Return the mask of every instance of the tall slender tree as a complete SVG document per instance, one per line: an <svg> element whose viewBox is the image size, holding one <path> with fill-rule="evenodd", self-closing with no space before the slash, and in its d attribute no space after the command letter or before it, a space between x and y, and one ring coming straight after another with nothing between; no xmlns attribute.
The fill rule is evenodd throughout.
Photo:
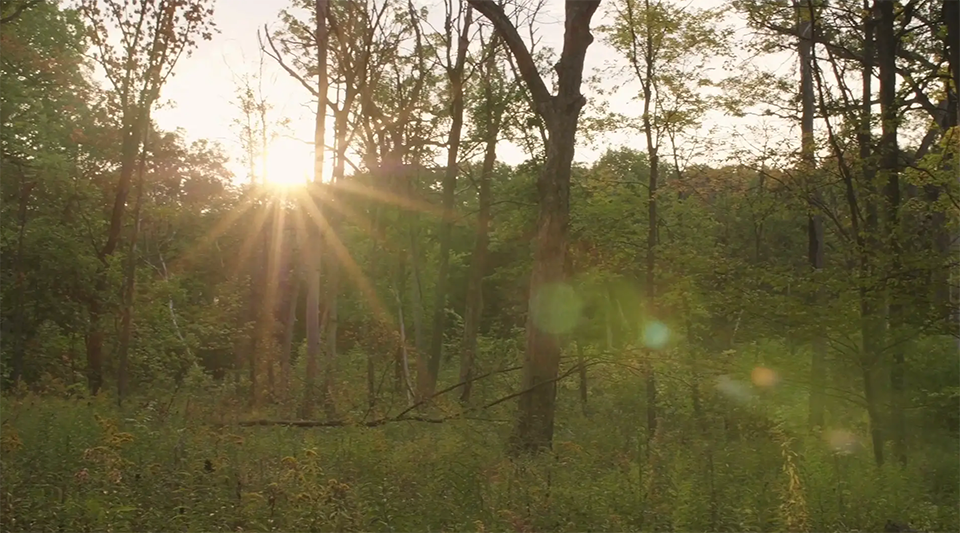
<svg viewBox="0 0 960 533"><path fill-rule="evenodd" d="M565 29L561 56L555 68L557 76L557 94L551 94L517 28L507 16L502 6L491 0L469 0L470 4L488 19L515 59L517 68L532 97L536 112L542 119L549 133L545 144L546 158L537 183L540 208L532 274L530 284L530 300L526 331L526 349L521 386L524 392L519 396L519 415L514 441L514 450L536 452L552 446L556 400L556 381L559 371L561 350L559 332L552 330L544 319L551 293L565 280L565 271L569 215L570 178L580 113L587 100L580 92L587 48L594 41L590 28L591 20L600 4L600 0L565 0Z"/></svg>

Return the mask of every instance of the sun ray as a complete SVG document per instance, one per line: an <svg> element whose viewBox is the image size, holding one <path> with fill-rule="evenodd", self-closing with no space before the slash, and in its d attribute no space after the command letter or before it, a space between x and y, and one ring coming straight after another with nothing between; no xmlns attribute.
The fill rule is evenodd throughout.
<svg viewBox="0 0 960 533"><path fill-rule="evenodd" d="M332 246L334 253L341 264L345 269L358 290L366 297L372 311L377 318L393 323L393 319L380 299L371 283L339 238L331 229L329 223L313 200L305 195L301 205L307 210L307 214L316 221L316 226Z"/></svg>
<svg viewBox="0 0 960 533"><path fill-rule="evenodd" d="M204 249L225 233L237 220L253 207L253 202L249 200L240 204L229 212L215 224L213 228L201 237L199 241L185 251L183 256L173 261L172 266L174 269L186 264Z"/></svg>
<svg viewBox="0 0 960 533"><path fill-rule="evenodd" d="M238 254L238 259L230 273L230 277L237 275L244 264L251 255L256 241L262 230L265 224L268 213L266 209L262 208L255 210L255 218L252 224L252 229L244 239Z"/></svg>
<svg viewBox="0 0 960 533"><path fill-rule="evenodd" d="M355 225L386 250L395 252L400 250L400 248L384 237L378 234L370 221L343 203L338 203L327 200L324 206L335 210L349 221Z"/></svg>
<svg viewBox="0 0 960 533"><path fill-rule="evenodd" d="M283 204L283 196L274 199L267 205L273 212L273 226L270 241L272 245L264 252L268 254L267 261L267 283L265 289L263 306L272 315L279 297L279 280L280 256L283 250L285 210Z"/></svg>
<svg viewBox="0 0 960 533"><path fill-rule="evenodd" d="M355 194L387 204L443 218L454 219L450 215L445 213L443 209L429 203L402 196L395 193L385 191L357 183L346 181L336 183L335 187L346 192Z"/></svg>

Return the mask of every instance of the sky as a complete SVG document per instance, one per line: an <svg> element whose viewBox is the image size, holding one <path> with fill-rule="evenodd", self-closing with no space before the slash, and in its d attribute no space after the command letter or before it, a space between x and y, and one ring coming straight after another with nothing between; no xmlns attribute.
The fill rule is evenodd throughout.
<svg viewBox="0 0 960 533"><path fill-rule="evenodd" d="M279 26L278 13L289 5L289 0L216 0L214 20L219 31L211 41L202 41L189 58L181 58L173 77L164 88L161 97L162 108L154 114L159 125L166 129L182 129L188 140L207 139L220 143L235 160L233 167L238 174L243 175L237 131L233 124L240 114L234 102L238 75L256 72L259 59L257 32L267 25L272 29ZM263 86L268 99L275 108L275 117L290 119L290 138L282 138L272 143L268 173L274 176L284 174L284 181L308 179L312 172L312 144L314 113L310 95L267 56L265 62ZM622 131L607 134L593 143L579 141L576 160L584 162L593 161L609 147L627 145L637 149L646 149L639 133ZM539 18L540 45L559 50L562 43L563 3L559 0L548 0ZM712 111L697 134L727 140L757 124L756 119L734 120ZM618 60L617 53L597 39L588 49L585 76ZM627 86L610 102L616 110L639 109L639 103L631 102L630 96L636 93L636 86ZM434 27L442 28L443 0L414 0L414 6L429 6ZM518 147L505 144L497 148L499 159L514 165L527 157ZM770 59L769 69L790 68L788 58ZM704 8L718 6L722 0L698 0L692 4ZM605 9L611 2L603 2L593 26L606 21ZM590 88L585 86L583 92L590 102Z"/></svg>

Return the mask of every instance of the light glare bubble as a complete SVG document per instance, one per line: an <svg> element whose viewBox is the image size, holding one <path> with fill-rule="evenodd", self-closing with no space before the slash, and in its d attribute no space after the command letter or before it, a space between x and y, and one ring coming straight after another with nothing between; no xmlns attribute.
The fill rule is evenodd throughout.
<svg viewBox="0 0 960 533"><path fill-rule="evenodd" d="M829 447L836 453L840 455L851 455L858 449L860 444L859 439L854 433L844 429L832 429L824 433L824 437Z"/></svg>
<svg viewBox="0 0 960 533"><path fill-rule="evenodd" d="M742 381L732 379L729 375L722 375L717 378L716 388L723 394L736 401L745 403L750 401L753 396L748 387Z"/></svg>
<svg viewBox="0 0 960 533"><path fill-rule="evenodd" d="M570 285L563 283L542 285L531 300L530 309L532 321L538 329L551 334L559 334L569 332L576 326L580 319L582 307L582 301Z"/></svg>
<svg viewBox="0 0 960 533"><path fill-rule="evenodd" d="M751 371L751 380L755 386L762 388L773 388L779 381L779 377L776 371L766 367L758 366Z"/></svg>
<svg viewBox="0 0 960 533"><path fill-rule="evenodd" d="M659 321L654 320L647 323L644 327L642 334L642 341L645 346L652 349L659 349L664 347L667 343L669 339L669 329L666 325Z"/></svg>

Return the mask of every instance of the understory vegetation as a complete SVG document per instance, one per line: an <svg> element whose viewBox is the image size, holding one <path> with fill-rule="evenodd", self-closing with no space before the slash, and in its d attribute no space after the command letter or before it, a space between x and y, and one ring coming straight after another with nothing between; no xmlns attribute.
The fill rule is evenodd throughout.
<svg viewBox="0 0 960 533"><path fill-rule="evenodd" d="M596 375L586 415L579 408L575 386L562 388L553 454L511 460L504 451L514 409L496 408L434 424L409 420L362 428L365 410L353 411L354 423L343 427L237 426L238 421L251 419L233 385L217 385L195 372L178 392L155 390L119 411L108 394L89 400L51 382L42 396L30 394L3 402L2 529L8 531L683 531L880 531L891 517L922 531L951 531L958 522L957 495L959 465L955 439L937 431L916 436L907 468L890 464L878 469L858 437L864 424L858 408L836 414L850 421L849 430L810 435L796 407L802 388L741 404L715 392L704 397L708 424L700 425L683 401L682 387L662 401L669 412L651 440L644 439L643 396L630 372L603 372ZM439 418L460 408L439 406L428 414ZM766 346L768 358L782 347ZM749 373L730 373L749 382Z"/></svg>

